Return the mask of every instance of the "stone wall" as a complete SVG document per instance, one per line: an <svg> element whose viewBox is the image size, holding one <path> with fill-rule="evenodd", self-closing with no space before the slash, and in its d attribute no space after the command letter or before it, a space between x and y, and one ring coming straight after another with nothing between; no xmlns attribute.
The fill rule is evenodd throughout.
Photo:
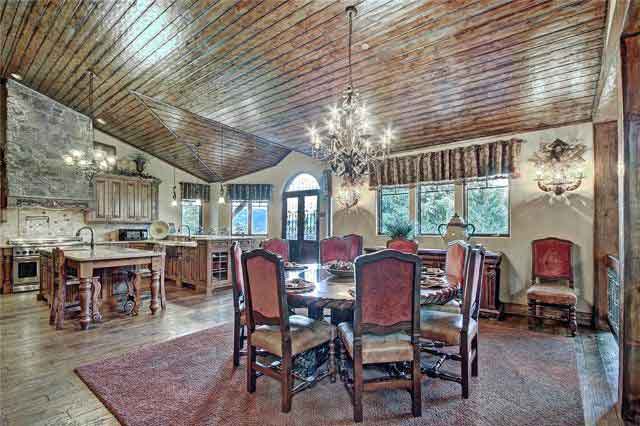
<svg viewBox="0 0 640 426"><path fill-rule="evenodd" d="M84 152L92 148L93 144L90 119L83 115L56 102L51 99L10 79L7 83L7 136L6 156L8 200L10 206L34 198L45 204L48 200L65 201L88 201L92 199L91 188L83 178L79 178L72 169L64 165L62 155L74 148Z"/></svg>

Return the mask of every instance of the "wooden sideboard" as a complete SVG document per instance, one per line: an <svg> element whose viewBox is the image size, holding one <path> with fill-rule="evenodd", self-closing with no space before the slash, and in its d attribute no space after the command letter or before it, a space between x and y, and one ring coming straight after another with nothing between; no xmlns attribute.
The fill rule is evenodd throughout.
<svg viewBox="0 0 640 426"><path fill-rule="evenodd" d="M502 258L502 253L486 251L486 255L481 298L481 315L502 319L504 310L504 307L499 298L500 290L500 269ZM437 268L444 269L446 260L446 250L442 249L434 249L422 248L417 252L423 263L423 268ZM382 248L365 248L365 252L374 252Z"/></svg>
<svg viewBox="0 0 640 426"><path fill-rule="evenodd" d="M143 179L135 177L116 175L99 175L94 180L94 204L86 213L86 223L149 223L158 219L158 195L159 181L155 179Z"/></svg>

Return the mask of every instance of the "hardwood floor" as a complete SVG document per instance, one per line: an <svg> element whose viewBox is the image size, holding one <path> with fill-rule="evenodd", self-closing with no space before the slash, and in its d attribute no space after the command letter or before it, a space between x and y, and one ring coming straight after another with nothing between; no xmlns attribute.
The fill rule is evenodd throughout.
<svg viewBox="0 0 640 426"><path fill-rule="evenodd" d="M138 317L108 316L103 323L85 332L80 332L77 321L66 321L64 330L58 331L48 325L48 310L44 304L35 300L35 292L0 296L0 425L117 425L118 423L104 406L86 387L72 371L77 366L133 350L139 347L168 340L230 321L232 317L231 291L219 292L210 297L187 290L170 289L168 293L168 310L163 314L150 318L147 301ZM611 334L582 329L575 340L586 425L609 425L618 423L613 403L617 390L617 345ZM513 317L501 323L505 328L526 329L526 320ZM544 329L550 333L564 333L562 329L551 326Z"/></svg>

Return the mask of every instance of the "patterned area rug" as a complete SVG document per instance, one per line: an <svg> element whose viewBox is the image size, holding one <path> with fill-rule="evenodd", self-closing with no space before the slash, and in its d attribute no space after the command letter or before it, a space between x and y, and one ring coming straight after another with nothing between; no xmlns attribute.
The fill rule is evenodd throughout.
<svg viewBox="0 0 640 426"><path fill-rule="evenodd" d="M232 339L231 327L222 326L185 336L120 356L80 367L76 371L81 378L123 425L344 425L353 423L351 401L341 382L331 383L327 380L293 397L292 412L285 416L280 411L280 386L274 380L264 377L258 379L257 392L251 395L245 392L244 359L239 369L233 370L231 361ZM530 425L583 425L583 414L573 341L569 338L511 329L482 323L480 337L480 378L473 378L470 400L461 400L459 384L426 378L423 383L423 418L414 418L410 415L411 403L409 394L404 391L385 391L364 393L364 424L377 425ZM448 368L455 369L457 364L453 363Z"/></svg>

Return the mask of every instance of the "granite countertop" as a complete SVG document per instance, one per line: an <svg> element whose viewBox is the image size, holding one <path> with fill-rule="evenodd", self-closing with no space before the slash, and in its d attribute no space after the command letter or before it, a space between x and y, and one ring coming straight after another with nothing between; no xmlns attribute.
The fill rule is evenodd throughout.
<svg viewBox="0 0 640 426"><path fill-rule="evenodd" d="M97 247L93 251L88 248L79 248L65 249L64 254L65 258L70 260L82 262L83 261L94 261L109 260L126 259L161 256L161 253L148 250L144 250L125 248L115 248ZM50 254L53 248L47 248L40 251Z"/></svg>
<svg viewBox="0 0 640 426"><path fill-rule="evenodd" d="M150 240L130 241L103 241L95 242L95 245L122 245L134 243L154 244L173 247L190 247L194 248L198 246L196 241L163 240L148 239Z"/></svg>
<svg viewBox="0 0 640 426"><path fill-rule="evenodd" d="M222 241L235 240L250 240L263 239L267 236L232 236L206 235L192 235L192 240L218 240ZM186 237L186 235L180 234L173 234L169 235L170 238L181 237Z"/></svg>

